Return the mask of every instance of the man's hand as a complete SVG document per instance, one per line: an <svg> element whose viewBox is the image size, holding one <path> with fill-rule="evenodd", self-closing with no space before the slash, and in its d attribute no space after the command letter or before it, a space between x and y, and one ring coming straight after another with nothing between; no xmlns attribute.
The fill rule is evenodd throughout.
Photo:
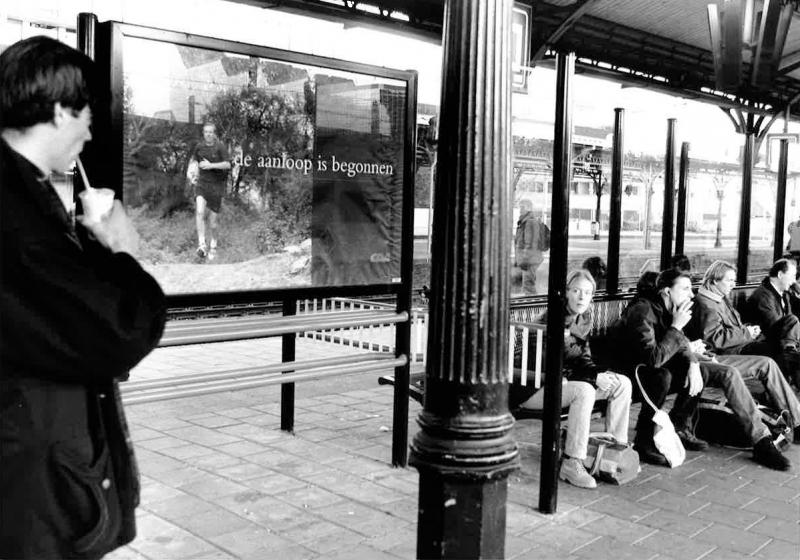
<svg viewBox="0 0 800 560"><path fill-rule="evenodd" d="M700 364L694 362L690 364L687 377L688 391L689 395L693 397L699 394L703 388L703 380L699 365Z"/></svg>
<svg viewBox="0 0 800 560"><path fill-rule="evenodd" d="M759 325L746 325L746 328L750 335L753 339L757 338L761 333L761 330Z"/></svg>
<svg viewBox="0 0 800 560"><path fill-rule="evenodd" d="M201 170L207 170L212 168L212 163L208 161L205 157L202 161L200 161L198 165Z"/></svg>
<svg viewBox="0 0 800 560"><path fill-rule="evenodd" d="M139 237L130 219L125 212L120 200L115 200L111 212L99 222L87 222L83 216L77 217L81 223L95 238L99 243L113 252L124 252L135 255L138 250Z"/></svg>
<svg viewBox="0 0 800 560"><path fill-rule="evenodd" d="M672 327L681 330L686 326L692 317L691 308L693 304L692 300L688 300L680 305L673 314Z"/></svg>

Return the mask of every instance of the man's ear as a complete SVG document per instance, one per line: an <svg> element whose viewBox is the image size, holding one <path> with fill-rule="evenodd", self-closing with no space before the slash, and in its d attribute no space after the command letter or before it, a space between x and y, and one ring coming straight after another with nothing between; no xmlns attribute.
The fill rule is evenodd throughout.
<svg viewBox="0 0 800 560"><path fill-rule="evenodd" d="M55 102L53 110L53 118L52 122L58 129L64 121L66 108L63 107L59 102Z"/></svg>

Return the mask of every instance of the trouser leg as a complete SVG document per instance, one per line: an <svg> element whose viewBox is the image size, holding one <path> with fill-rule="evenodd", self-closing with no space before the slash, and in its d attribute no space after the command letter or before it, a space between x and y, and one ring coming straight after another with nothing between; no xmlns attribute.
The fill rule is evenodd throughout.
<svg viewBox="0 0 800 560"><path fill-rule="evenodd" d="M737 366L745 381L749 379L756 379L763 384L774 407L780 410L787 410L791 415L793 422L793 426L800 426L800 403L788 382L782 374L776 362L770 358L763 356L740 356L740 358L746 359L747 367Z"/></svg>
<svg viewBox="0 0 800 560"><path fill-rule="evenodd" d="M666 368L651 368L641 367L639 371L639 379L647 395L657 408L663 406L672 383L672 372ZM638 445L647 445L652 446L654 429L653 418L655 411L642 399L641 409L637 419L635 441ZM637 384L637 391L641 396L641 391Z"/></svg>
<svg viewBox="0 0 800 560"><path fill-rule="evenodd" d="M567 435L564 452L568 456L579 459L584 459L587 453L588 437L592 410L595 399L595 389L591 384L584 382L573 382L569 381L562 384L562 391L561 406L569 406L567 425ZM525 408L536 410L541 410L544 405L544 391L540 390L521 405Z"/></svg>
<svg viewBox="0 0 800 560"><path fill-rule="evenodd" d="M722 387L729 406L741 424L753 443L769 435L768 429L760 420L760 416L757 410L757 406L745 383L741 372L747 369L749 357L735 356L719 356L719 363L714 364L709 362L701 364L701 369L706 373L708 385Z"/></svg>
<svg viewBox="0 0 800 560"><path fill-rule="evenodd" d="M619 441L624 443L628 441L628 436L630 409L632 390L632 385L630 379L622 375L601 373L597 376L599 380L602 377L607 378L611 386L605 391L598 389L596 395L596 399L608 399L608 404L606 412L606 431L610 433Z"/></svg>
<svg viewBox="0 0 800 560"><path fill-rule="evenodd" d="M691 430L694 415L697 409L700 397L700 393L694 396L690 396L688 392L687 375L685 371L680 374L673 374L669 393L676 393L676 397L672 408L669 413L670 418L676 431L687 429Z"/></svg>

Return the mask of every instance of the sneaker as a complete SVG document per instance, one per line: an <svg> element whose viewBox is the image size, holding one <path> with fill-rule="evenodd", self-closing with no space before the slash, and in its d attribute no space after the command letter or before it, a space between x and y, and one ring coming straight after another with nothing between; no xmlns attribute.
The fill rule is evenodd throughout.
<svg viewBox="0 0 800 560"><path fill-rule="evenodd" d="M763 437L753 447L753 460L771 469L783 471L788 470L791 465L790 461L783 455L780 452L773 444L770 437Z"/></svg>
<svg viewBox="0 0 800 560"><path fill-rule="evenodd" d="M652 445L638 445L634 444L634 449L639 455L640 461L646 463L659 466L670 466L666 457L662 454Z"/></svg>
<svg viewBox="0 0 800 560"><path fill-rule="evenodd" d="M196 254L198 258L202 259L206 258L207 254L206 250L203 246L199 246L196 251Z"/></svg>
<svg viewBox="0 0 800 560"><path fill-rule="evenodd" d="M560 468L559 478L566 481L575 486L588 489L593 489L597 487L596 481L585 469L581 460L569 457L565 457Z"/></svg>
<svg viewBox="0 0 800 560"><path fill-rule="evenodd" d="M689 431L690 430L685 428L677 431L677 433L686 450L697 451L703 451L708 449L709 445L707 442L697 437Z"/></svg>
<svg viewBox="0 0 800 560"><path fill-rule="evenodd" d="M212 261L215 259L216 255L216 250L213 248L211 248L208 253L207 255L207 259L208 261Z"/></svg>

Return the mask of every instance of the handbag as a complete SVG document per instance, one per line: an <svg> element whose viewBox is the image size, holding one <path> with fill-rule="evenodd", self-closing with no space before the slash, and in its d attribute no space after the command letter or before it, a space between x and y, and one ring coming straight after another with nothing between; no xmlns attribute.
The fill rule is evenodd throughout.
<svg viewBox="0 0 800 560"><path fill-rule="evenodd" d="M630 444L619 442L612 434L605 432L590 432L586 458L583 462L587 472L596 478L618 485L624 484L636 478L641 469L638 454Z"/></svg>
<svg viewBox="0 0 800 560"><path fill-rule="evenodd" d="M654 411L653 421L655 425L653 439L656 448L667 460L671 468L679 467L685 461L686 453L685 449L682 444L667 413L655 406L646 393L639 378L638 370L645 364L639 364L635 370L635 377L644 400Z"/></svg>

